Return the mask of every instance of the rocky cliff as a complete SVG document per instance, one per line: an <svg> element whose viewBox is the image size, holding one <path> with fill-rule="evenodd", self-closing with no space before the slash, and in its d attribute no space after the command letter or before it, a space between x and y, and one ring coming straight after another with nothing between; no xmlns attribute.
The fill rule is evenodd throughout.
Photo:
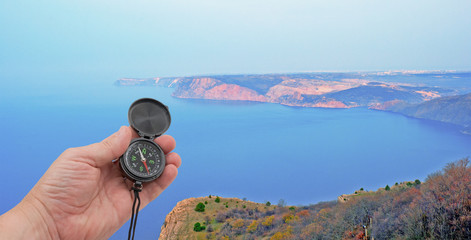
<svg viewBox="0 0 471 240"><path fill-rule="evenodd" d="M236 198L225 198L213 196L209 196L207 197L191 198L180 201L167 216L161 228L161 232L159 238L161 240L177 240L206 239L206 234L219 229L223 226L217 222L219 221L226 220L226 218L222 219L218 214L229 211L244 211L248 210L260 212L274 209L274 207L268 207L264 204L244 200ZM198 223L205 227L204 231L195 231L195 224ZM196 211L195 208L199 203L204 204L203 211Z"/></svg>

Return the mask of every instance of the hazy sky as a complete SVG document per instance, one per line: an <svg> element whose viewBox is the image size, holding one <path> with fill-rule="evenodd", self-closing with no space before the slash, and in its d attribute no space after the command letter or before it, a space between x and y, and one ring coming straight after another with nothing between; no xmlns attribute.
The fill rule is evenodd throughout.
<svg viewBox="0 0 471 240"><path fill-rule="evenodd" d="M120 77L174 76L200 74L289 72L335 70L444 69L471 70L471 1L411 1L355 0L325 1L291 0L287 1L249 0L171 0L167 1L151 0L70 0L64 1L44 0L1 0L0 5L0 70L2 74L29 73L33 74L100 73Z"/></svg>

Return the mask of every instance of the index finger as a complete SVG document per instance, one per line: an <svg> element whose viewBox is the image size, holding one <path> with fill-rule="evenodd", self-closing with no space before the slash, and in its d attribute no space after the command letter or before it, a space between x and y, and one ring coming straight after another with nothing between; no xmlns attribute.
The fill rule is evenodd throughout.
<svg viewBox="0 0 471 240"><path fill-rule="evenodd" d="M168 135L163 135L159 137L154 139L154 142L158 144L161 147L165 154L167 154L172 151L175 147L176 146L176 142L174 138L172 136ZM133 128L132 135L133 139L136 138L140 137Z"/></svg>

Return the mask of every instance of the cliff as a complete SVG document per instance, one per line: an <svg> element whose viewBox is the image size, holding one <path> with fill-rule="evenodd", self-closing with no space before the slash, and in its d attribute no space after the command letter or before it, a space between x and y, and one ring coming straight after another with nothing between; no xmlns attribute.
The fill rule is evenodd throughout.
<svg viewBox="0 0 471 240"><path fill-rule="evenodd" d="M242 210L249 209L253 211L263 211L269 208L264 204L257 203L236 198L224 198L215 196L207 197L191 198L180 201L166 217L165 221L161 228L161 232L159 238L161 240L176 240L199 239L206 239L205 237L207 232L212 232L220 229L221 224L219 224L217 219L221 220L221 216L217 214L224 212L238 209ZM205 231L194 231L194 225L198 222L204 226L205 226ZM195 209L199 202L205 205L203 212L195 211Z"/></svg>

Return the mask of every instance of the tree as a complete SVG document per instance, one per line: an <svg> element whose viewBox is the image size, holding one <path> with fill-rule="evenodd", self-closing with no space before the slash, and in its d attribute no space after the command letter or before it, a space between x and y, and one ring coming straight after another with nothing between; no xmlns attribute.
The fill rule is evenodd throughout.
<svg viewBox="0 0 471 240"><path fill-rule="evenodd" d="M219 203L220 201L220 199L218 195L215 200L216 203Z"/></svg>
<svg viewBox="0 0 471 240"><path fill-rule="evenodd" d="M390 189L389 185L386 185L385 190L387 191L391 190Z"/></svg>
<svg viewBox="0 0 471 240"><path fill-rule="evenodd" d="M284 199L280 199L278 202L278 207L285 207L286 205L286 201Z"/></svg>
<svg viewBox="0 0 471 240"><path fill-rule="evenodd" d="M421 182L418 178L417 180L416 178L415 183L417 185L421 184Z"/></svg>
<svg viewBox="0 0 471 240"><path fill-rule="evenodd" d="M270 201L267 201L266 204L266 206L271 206L271 205Z"/></svg>
<svg viewBox="0 0 471 240"><path fill-rule="evenodd" d="M200 212L204 212L205 210L205 204L201 202L200 203L199 202L195 208L195 211Z"/></svg>

